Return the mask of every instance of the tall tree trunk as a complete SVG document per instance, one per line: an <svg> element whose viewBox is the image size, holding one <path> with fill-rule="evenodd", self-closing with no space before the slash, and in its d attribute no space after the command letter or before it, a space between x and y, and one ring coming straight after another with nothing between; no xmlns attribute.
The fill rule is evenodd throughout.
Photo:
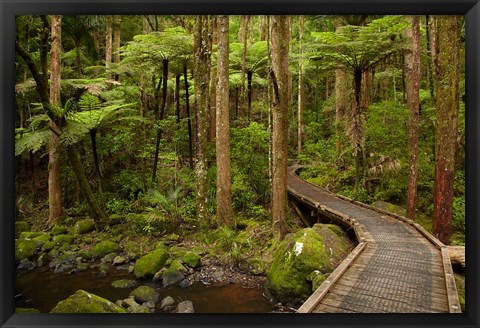
<svg viewBox="0 0 480 328"><path fill-rule="evenodd" d="M104 178L100 167L98 154L97 147L97 140L96 135L97 137L97 130L95 129L91 129L89 135L90 133L90 137L92 146L92 152L94 160L94 162L95 172L99 179L99 184L100 188L99 189L101 193L102 191L102 185L105 183Z"/></svg>
<svg viewBox="0 0 480 328"><path fill-rule="evenodd" d="M433 233L443 243L448 244L452 233L453 186L455 171L455 159L459 105L459 68L460 46L460 34L461 28L459 16L437 16L438 28L437 52L434 58L436 103L435 162L434 201L434 210Z"/></svg>
<svg viewBox="0 0 480 328"><path fill-rule="evenodd" d="M189 161L190 167L193 171L194 167L193 160L193 136L191 119L190 108L188 79L187 68L187 64L185 63L183 67L183 71L185 87L186 108L187 118L188 135L189 139Z"/></svg>
<svg viewBox="0 0 480 328"><path fill-rule="evenodd" d="M337 156L339 157L343 151L342 136L342 131L344 130L343 121L345 114L345 72L341 69L336 69L335 74L335 105L336 115L335 119L336 139L336 146Z"/></svg>
<svg viewBox="0 0 480 328"><path fill-rule="evenodd" d="M210 88L209 109L208 113L209 119L208 121L209 129L208 141L211 142L215 139L216 131L216 99L217 77L217 66L211 66L210 83ZM218 30L217 17L212 15L211 20L211 25L212 41L210 44L210 52L214 44L218 44L218 33L217 28Z"/></svg>
<svg viewBox="0 0 480 328"><path fill-rule="evenodd" d="M48 176L49 211L48 226L50 227L54 225L58 219L62 217L64 213L62 205L60 173L61 167L60 158L61 150L60 137L52 133L49 140L49 153ZM51 38L52 42L51 47L50 74L50 104L53 106L61 107L61 91L60 87L61 73L61 32L62 16L52 16L51 31ZM51 125L55 124L52 120Z"/></svg>
<svg viewBox="0 0 480 328"><path fill-rule="evenodd" d="M278 16L274 15L272 18L272 30L271 34L272 50L272 69L271 74L274 92L273 101L273 173L272 214L273 226L278 226L279 236L282 240L286 233L287 186L287 122L289 98L288 95L288 66L289 38L284 37L289 33L289 16Z"/></svg>
<svg viewBox="0 0 480 328"><path fill-rule="evenodd" d="M248 107L247 122L249 123L251 119L251 113L252 95L252 84L253 72L250 70L248 70L247 73L247 84L248 102Z"/></svg>
<svg viewBox="0 0 480 328"><path fill-rule="evenodd" d="M167 95L168 77L168 68L169 62L166 58L163 61L163 76L162 101L159 116L157 114L157 123L158 125L156 137L156 142L154 160L152 175L152 183L155 183L157 170L159 153L160 149L160 145L162 130L160 126L163 119L166 108Z"/></svg>
<svg viewBox="0 0 480 328"><path fill-rule="evenodd" d="M305 104L305 90L303 70L303 45L304 23L304 17L302 14L299 18L300 31L299 32L299 40L300 56L298 64L298 92L297 123L297 157L300 157L301 153L302 153L303 135L304 128L303 123L303 115Z"/></svg>
<svg viewBox="0 0 480 328"><path fill-rule="evenodd" d="M434 85L433 61L436 54L436 39L435 22L433 17L427 14L426 19L426 43L428 54L429 54L428 59L428 70L429 84L430 94L432 102L433 102L435 98Z"/></svg>
<svg viewBox="0 0 480 328"><path fill-rule="evenodd" d="M113 19L113 61L116 65L120 63L120 55L119 51L121 40L120 26L121 22L121 16L119 15L115 15ZM114 76L115 81L119 81L119 75L115 73L115 78Z"/></svg>
<svg viewBox="0 0 480 328"><path fill-rule="evenodd" d="M208 224L207 201L207 160L206 156L207 140L207 115L208 105L207 96L208 98L209 75L207 67L208 57L208 16L198 15L195 19L194 38L195 66L194 70L195 98L196 137L196 146L197 160L195 168L197 193L196 196L196 212L198 221L202 225Z"/></svg>
<svg viewBox="0 0 480 328"><path fill-rule="evenodd" d="M360 190L360 183L363 176L362 161L364 153L364 125L362 115L362 79L363 71L359 69L354 71L354 77L353 81L354 87L354 97L351 114L350 121L347 127L347 131L353 147L354 148L355 166L355 192L357 196Z"/></svg>
<svg viewBox="0 0 480 328"><path fill-rule="evenodd" d="M245 88L246 66L246 56L248 44L248 23L251 16L245 15L241 16L239 36L240 34L240 41L243 45L242 50L242 55L241 76L241 80L240 95L243 105L245 97ZM245 116L245 108L242 104L242 109Z"/></svg>
<svg viewBox="0 0 480 328"><path fill-rule="evenodd" d="M111 70L110 72L111 67L112 57L112 44L113 40L112 29L112 16L107 16L107 24L105 40L105 76L106 80L108 81L112 79ZM109 85L109 89L111 87L110 83Z"/></svg>
<svg viewBox="0 0 480 328"><path fill-rule="evenodd" d="M407 48L405 55L406 90L408 106L410 110L409 139L409 175L408 182L407 205L406 215L410 220L415 220L417 192L418 166L418 153L419 149L418 140L419 118L419 85L421 76L420 73L420 25L418 16L411 16L412 27L406 30L406 35L411 47Z"/></svg>
<svg viewBox="0 0 480 328"><path fill-rule="evenodd" d="M220 224L229 226L233 225L231 198L230 150L229 111L229 16L218 16L218 23L219 30L218 37L218 70L216 98L216 147L217 179L216 207L217 218Z"/></svg>

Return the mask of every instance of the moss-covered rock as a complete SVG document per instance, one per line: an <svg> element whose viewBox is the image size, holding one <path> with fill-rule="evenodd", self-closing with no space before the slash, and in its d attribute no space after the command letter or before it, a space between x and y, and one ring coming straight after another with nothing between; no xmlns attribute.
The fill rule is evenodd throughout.
<svg viewBox="0 0 480 328"><path fill-rule="evenodd" d="M52 250L56 245L56 242L52 241L49 241L45 242L41 248L41 251L44 252L48 252Z"/></svg>
<svg viewBox="0 0 480 328"><path fill-rule="evenodd" d="M117 288L130 288L134 287L138 285L138 282L135 280L122 279L114 281L111 284L112 287Z"/></svg>
<svg viewBox="0 0 480 328"><path fill-rule="evenodd" d="M92 231L95 229L96 225L95 221L92 219L85 219L76 222L73 228L74 233L79 234L84 234Z"/></svg>
<svg viewBox="0 0 480 328"><path fill-rule="evenodd" d="M45 233L45 234L40 235L32 239L33 240L37 243L37 248L41 249L46 242L50 241L50 235Z"/></svg>
<svg viewBox="0 0 480 328"><path fill-rule="evenodd" d="M57 224L52 228L51 233L53 236L60 235L68 234L67 233L68 231L66 227Z"/></svg>
<svg viewBox="0 0 480 328"><path fill-rule="evenodd" d="M312 286L309 280L312 272L317 271L322 274L330 272L331 268L330 258L331 254L330 250L325 248L323 238L312 228L305 228L292 235L289 235L279 244L274 256L271 266L267 273L268 283L268 287L273 296L279 301L288 301L297 298L306 299L312 292ZM325 230L330 232L331 238L340 238L326 228Z"/></svg>
<svg viewBox="0 0 480 328"><path fill-rule="evenodd" d="M15 309L15 313L40 313L40 311L38 309L34 308L26 308L16 307Z"/></svg>
<svg viewBox="0 0 480 328"><path fill-rule="evenodd" d="M53 241L54 241L56 245L61 246L68 246L72 244L75 238L74 237L74 236L63 234L59 234L61 235L56 235L53 237Z"/></svg>
<svg viewBox="0 0 480 328"><path fill-rule="evenodd" d="M165 263L168 257L167 251L165 247L161 247L146 255L137 260L135 264L134 271L134 275L138 278L152 277Z"/></svg>
<svg viewBox="0 0 480 328"><path fill-rule="evenodd" d="M172 285L181 282L185 277L180 270L177 269L173 267L170 267L164 271L162 277L163 285L166 286Z"/></svg>
<svg viewBox="0 0 480 328"><path fill-rule="evenodd" d="M151 287L147 286L140 286L132 291L129 295L134 297L135 301L141 304L145 302L151 302L155 303L157 302L159 298L159 294Z"/></svg>
<svg viewBox="0 0 480 328"><path fill-rule="evenodd" d="M108 300L96 295L87 292L83 290L79 290L66 299L58 303L51 311L51 313L126 313L125 309L113 303Z"/></svg>
<svg viewBox="0 0 480 328"><path fill-rule="evenodd" d="M25 232L21 232L19 236L19 239L23 240L28 239L32 239L43 234L42 232L38 232L24 231Z"/></svg>
<svg viewBox="0 0 480 328"><path fill-rule="evenodd" d="M98 258L98 257L102 257L110 253L116 253L120 251L120 247L119 244L111 241L103 241L96 244L91 251L92 258L93 257Z"/></svg>
<svg viewBox="0 0 480 328"><path fill-rule="evenodd" d="M30 228L30 224L26 221L15 221L15 238L19 238L20 234L23 232L29 231L31 227Z"/></svg>
<svg viewBox="0 0 480 328"><path fill-rule="evenodd" d="M27 239L23 240L16 240L15 243L15 259L18 264L23 258L31 259L36 253L37 247L37 243L32 240Z"/></svg>
<svg viewBox="0 0 480 328"><path fill-rule="evenodd" d="M201 256L193 252L187 252L182 258L183 263L189 266L190 267L195 268L201 265Z"/></svg>

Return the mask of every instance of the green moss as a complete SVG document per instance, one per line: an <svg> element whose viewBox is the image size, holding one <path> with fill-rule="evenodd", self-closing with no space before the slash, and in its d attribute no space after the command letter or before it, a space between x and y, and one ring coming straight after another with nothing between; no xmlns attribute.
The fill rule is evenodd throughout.
<svg viewBox="0 0 480 328"><path fill-rule="evenodd" d="M90 232L94 230L96 225L95 221L92 219L84 219L86 220L81 220L76 222L73 228L74 233L79 234L84 234Z"/></svg>
<svg viewBox="0 0 480 328"><path fill-rule="evenodd" d="M112 287L117 288L130 288L135 287L139 283L135 280L120 279L120 280L113 281L111 284Z"/></svg>
<svg viewBox="0 0 480 328"><path fill-rule="evenodd" d="M41 312L37 309L33 308L24 308L16 307L15 309L15 313L39 313Z"/></svg>
<svg viewBox="0 0 480 328"><path fill-rule="evenodd" d="M25 231L20 233L19 239L32 239L38 236L42 235L42 232L35 232Z"/></svg>
<svg viewBox="0 0 480 328"><path fill-rule="evenodd" d="M190 267L195 268L199 266L200 266L201 260L201 256L193 252L187 252L182 258L183 263L189 266Z"/></svg>
<svg viewBox="0 0 480 328"><path fill-rule="evenodd" d="M16 221L15 224L15 238L19 238L20 234L23 232L29 231L31 227L30 228L30 224L26 221Z"/></svg>
<svg viewBox="0 0 480 328"><path fill-rule="evenodd" d="M56 245L56 242L52 241L48 241L46 242L45 242L41 249L42 252L48 252L53 249Z"/></svg>
<svg viewBox="0 0 480 328"><path fill-rule="evenodd" d="M27 240L16 240L15 245L15 259L18 264L22 258L31 258L36 254L37 244L35 241L26 239Z"/></svg>
<svg viewBox="0 0 480 328"><path fill-rule="evenodd" d="M87 292L83 290L78 290L77 292L66 299L60 302L52 309L51 313L126 313L126 311L121 307L101 297Z"/></svg>
<svg viewBox="0 0 480 328"><path fill-rule="evenodd" d="M151 302L155 303L158 301L159 295L152 287L146 286L141 286L133 290L130 294L130 296L133 296L136 302L140 304L151 301Z"/></svg>
<svg viewBox="0 0 480 328"><path fill-rule="evenodd" d="M154 275L165 263L168 257L167 249L163 248L159 248L137 260L135 264L134 270L134 274L137 278L144 277L149 277Z"/></svg>
<svg viewBox="0 0 480 328"><path fill-rule="evenodd" d="M74 236L62 234L58 235L56 235L53 237L53 241L59 246L67 246L71 245L74 240Z"/></svg>
<svg viewBox="0 0 480 328"><path fill-rule="evenodd" d="M271 266L267 274L268 282L268 286L275 298L279 301L289 300L297 297L302 298L306 298L311 294L312 290L311 284L308 279L312 272L316 270L322 273L328 273L331 269L329 256L330 252L325 252L322 238L313 228L307 228L299 231L292 236L287 237L280 243L276 252Z"/></svg>
<svg viewBox="0 0 480 328"><path fill-rule="evenodd" d="M56 236L57 235L63 235L68 233L67 228L66 228L63 226L57 224L57 225L54 226L51 231L52 235Z"/></svg>
<svg viewBox="0 0 480 328"><path fill-rule="evenodd" d="M117 243L110 241L103 241L96 244L91 251L91 253L92 257L99 258L97 257L102 257L110 253L116 253L120 251L120 247Z"/></svg>
<svg viewBox="0 0 480 328"><path fill-rule="evenodd" d="M45 233L45 234L40 235L32 239L37 243L37 248L42 248L44 244L50 241L50 235Z"/></svg>

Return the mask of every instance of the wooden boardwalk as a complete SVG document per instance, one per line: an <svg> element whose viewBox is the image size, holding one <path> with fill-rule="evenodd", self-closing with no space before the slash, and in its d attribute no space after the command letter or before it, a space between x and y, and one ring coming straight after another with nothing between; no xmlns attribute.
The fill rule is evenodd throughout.
<svg viewBox="0 0 480 328"><path fill-rule="evenodd" d="M325 216L342 225L354 229L358 242L357 246L326 280L299 309L300 313L461 313L452 270L446 247L417 224L400 216L372 208L368 206L334 194L301 180L296 174L297 166L289 167L288 178L288 190L290 195L297 202L308 208L311 214Z"/></svg>

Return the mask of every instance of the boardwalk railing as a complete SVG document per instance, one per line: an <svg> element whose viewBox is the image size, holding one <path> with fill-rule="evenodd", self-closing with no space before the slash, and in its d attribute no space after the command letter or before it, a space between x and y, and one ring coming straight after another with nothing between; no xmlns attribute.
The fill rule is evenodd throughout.
<svg viewBox="0 0 480 328"><path fill-rule="evenodd" d="M322 188L314 185L306 181L299 179L296 172L301 166L293 166L289 168L289 176L288 191L291 197L314 211L317 216L322 215L328 217L333 221L344 227L353 229L357 240L359 243L354 249L342 262L327 278L323 283L304 303L298 310L299 313L307 313L312 312L315 308L329 292L340 278L346 273L369 244L374 245L376 242L364 225L354 218L314 199L310 189L310 195L303 194L298 186L299 182L310 185L319 190L323 194L328 194L351 204L401 221L416 230L438 250L440 251L441 255L446 296L447 296L448 312L453 313L460 313L461 311L452 268L447 247L431 234L418 224L400 215L388 212L351 199L344 196L333 194Z"/></svg>

